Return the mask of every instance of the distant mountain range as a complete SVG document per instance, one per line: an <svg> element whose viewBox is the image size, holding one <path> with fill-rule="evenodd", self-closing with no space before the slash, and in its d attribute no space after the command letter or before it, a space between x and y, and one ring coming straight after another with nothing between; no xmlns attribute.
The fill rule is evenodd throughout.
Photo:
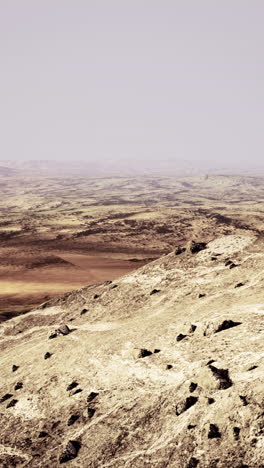
<svg viewBox="0 0 264 468"><path fill-rule="evenodd" d="M116 177L148 175L153 176L189 176L201 174L236 175L264 175L264 165L253 166L251 167L245 164L225 166L211 164L205 161L193 162L178 158L169 157L159 158L155 157L146 159L142 158L129 156L130 157L117 160L107 157L96 160L85 161L41 160L24 160L18 161L4 160L0 161L0 176L32 175L36 174L49 176L53 175L57 177L63 176L108 177Z"/></svg>

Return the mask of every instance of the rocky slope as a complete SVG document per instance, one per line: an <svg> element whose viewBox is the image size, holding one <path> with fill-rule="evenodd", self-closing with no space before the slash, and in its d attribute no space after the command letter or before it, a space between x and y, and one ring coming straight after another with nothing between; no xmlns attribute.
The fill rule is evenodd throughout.
<svg viewBox="0 0 264 468"><path fill-rule="evenodd" d="M259 468L264 466L263 354L264 308L263 288L264 284L264 238L242 231L237 234L219 238L209 243L205 249L198 252L192 245L184 252L180 249L155 261L116 281L85 288L44 304L36 310L1 325L1 392L0 396L1 426L0 465L4 467L56 467L65 463L73 467L108 468L112 467Z"/></svg>

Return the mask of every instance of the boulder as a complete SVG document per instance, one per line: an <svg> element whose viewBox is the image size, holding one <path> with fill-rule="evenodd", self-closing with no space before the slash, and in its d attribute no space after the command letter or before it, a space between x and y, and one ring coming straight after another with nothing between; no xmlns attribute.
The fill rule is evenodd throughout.
<svg viewBox="0 0 264 468"><path fill-rule="evenodd" d="M60 464L67 462L77 457L79 451L81 446L79 442L74 440L70 440L67 444L64 451L63 452L60 456L59 459Z"/></svg>

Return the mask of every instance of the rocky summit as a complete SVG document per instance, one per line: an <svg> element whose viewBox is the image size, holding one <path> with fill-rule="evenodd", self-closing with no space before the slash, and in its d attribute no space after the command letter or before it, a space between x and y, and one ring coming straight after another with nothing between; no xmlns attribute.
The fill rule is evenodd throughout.
<svg viewBox="0 0 264 468"><path fill-rule="evenodd" d="M57 467L61 466L103 468L162 468L166 467L193 468L264 468L264 407L263 384L264 368L263 357L264 309L264 240L262 236L241 229L237 234L220 237L205 244L199 239L188 246L176 246L174 251L113 282L86 287L45 303L33 311L12 319L1 324L1 387L0 402L1 420L0 467Z"/></svg>

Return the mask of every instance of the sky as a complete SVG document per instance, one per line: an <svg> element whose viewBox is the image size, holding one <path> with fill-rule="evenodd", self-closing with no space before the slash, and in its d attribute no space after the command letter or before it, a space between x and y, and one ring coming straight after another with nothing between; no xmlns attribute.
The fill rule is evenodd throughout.
<svg viewBox="0 0 264 468"><path fill-rule="evenodd" d="M0 0L0 159L14 160L55 159L61 161L95 161L100 164L108 160L138 165L142 163L167 159L178 161L189 161L196 166L205 162L211 165L264 165L263 149L264 145L263 117L264 103L264 0Z"/></svg>

